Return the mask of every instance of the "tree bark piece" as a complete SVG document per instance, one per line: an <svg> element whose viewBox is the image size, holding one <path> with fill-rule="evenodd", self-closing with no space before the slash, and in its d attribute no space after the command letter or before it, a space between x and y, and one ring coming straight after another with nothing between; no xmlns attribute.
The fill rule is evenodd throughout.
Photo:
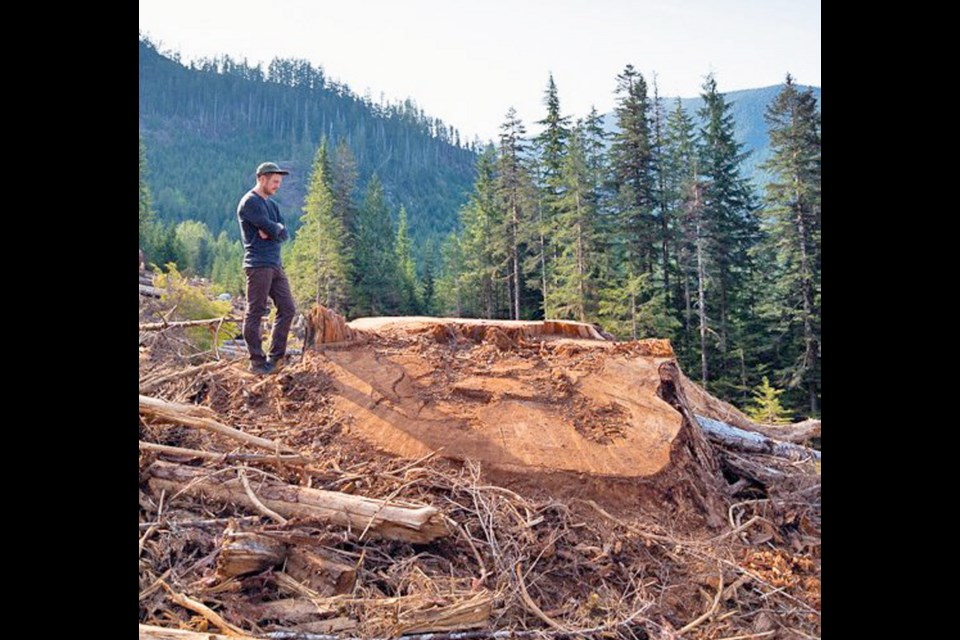
<svg viewBox="0 0 960 640"><path fill-rule="evenodd" d="M367 612L372 618L379 618L383 613L396 622L388 626L388 634L392 637L404 634L453 631L487 626L492 612L493 596L490 592L484 590L475 594L445 597L440 600L418 596L404 597L384 600L385 605L391 600L395 600L397 604L389 603L387 607L370 607Z"/></svg>
<svg viewBox="0 0 960 640"><path fill-rule="evenodd" d="M214 432L255 447L277 453L298 453L294 449L274 441L247 434L239 430L221 423L213 418L216 414L206 407L168 402L160 399L139 395L139 410L141 414L166 420L182 425Z"/></svg>
<svg viewBox="0 0 960 640"><path fill-rule="evenodd" d="M319 606L309 599L302 598L285 598L277 600L249 605L245 611L261 623L266 620L277 620L283 625L296 625L316 621L320 618L336 614L338 608L326 606Z"/></svg>
<svg viewBox="0 0 960 640"><path fill-rule="evenodd" d="M305 349L323 344L339 343L356 339L356 331L348 327L344 317L322 305L316 304L305 315L305 332L304 345Z"/></svg>
<svg viewBox="0 0 960 640"><path fill-rule="evenodd" d="M258 497L263 504L284 517L318 520L350 527L356 536L369 525L370 531L384 538L419 543L428 542L448 534L442 516L436 508L429 506L413 507L393 505L380 500L335 492L313 489L270 481L254 484ZM165 489L169 495L182 490L189 495L203 496L223 504L242 505L250 509L255 509L238 477L210 476L208 470L157 461L147 471L150 487L156 494Z"/></svg>
<svg viewBox="0 0 960 640"><path fill-rule="evenodd" d="M319 554L303 548L294 548L289 553L286 566L286 573L309 588L324 596L339 595L349 593L353 590L356 580L356 570L354 566L345 564L326 558Z"/></svg>
<svg viewBox="0 0 960 640"><path fill-rule="evenodd" d="M702 416L696 415L697 420L703 430L713 442L732 449L749 453L761 453L794 460L814 459L821 460L821 452L800 445L774 440L756 432L743 430L725 423Z"/></svg>
<svg viewBox="0 0 960 640"><path fill-rule="evenodd" d="M690 476L693 481L691 488L704 510L710 528L718 529L725 524L725 510L720 497L726 494L720 469L720 462L712 445L706 437L690 407L682 380L682 374L675 360L668 360L660 365L658 370L661 381L660 395L683 416L683 426L677 439L689 452Z"/></svg>
<svg viewBox="0 0 960 640"><path fill-rule="evenodd" d="M287 545L271 537L255 533L245 532L232 532L224 536L217 562L216 576L222 581L233 577L262 571L268 568L282 564L287 555Z"/></svg>
<svg viewBox="0 0 960 640"><path fill-rule="evenodd" d="M293 628L298 632L316 634L335 634L337 638L344 632L357 630L358 625L357 621L343 616L330 619L304 623Z"/></svg>

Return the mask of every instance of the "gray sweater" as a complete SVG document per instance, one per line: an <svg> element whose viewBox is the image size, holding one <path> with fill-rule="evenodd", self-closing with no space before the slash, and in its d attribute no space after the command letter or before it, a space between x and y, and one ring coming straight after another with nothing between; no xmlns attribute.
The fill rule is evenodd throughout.
<svg viewBox="0 0 960 640"><path fill-rule="evenodd" d="M272 266L281 267L281 243L289 237L278 205L272 199L264 199L251 189L240 201L237 211L244 251L243 268ZM257 231L262 230L268 235L268 239L262 239Z"/></svg>

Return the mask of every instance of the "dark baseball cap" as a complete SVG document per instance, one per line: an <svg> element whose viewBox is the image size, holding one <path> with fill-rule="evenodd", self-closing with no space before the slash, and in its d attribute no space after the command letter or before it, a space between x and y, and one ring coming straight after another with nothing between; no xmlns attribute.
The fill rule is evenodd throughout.
<svg viewBox="0 0 960 640"><path fill-rule="evenodd" d="M284 175L289 175L289 171L281 169L276 163L270 162L264 162L258 166L256 172L257 176L274 173Z"/></svg>

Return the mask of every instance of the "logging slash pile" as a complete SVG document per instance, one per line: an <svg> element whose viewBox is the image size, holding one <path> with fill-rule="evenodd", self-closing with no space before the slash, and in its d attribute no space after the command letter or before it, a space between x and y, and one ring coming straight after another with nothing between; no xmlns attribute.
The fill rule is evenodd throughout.
<svg viewBox="0 0 960 640"><path fill-rule="evenodd" d="M759 425L685 378L666 340L615 342L591 325L569 322L520 322L425 318L370 318L349 322L318 306L307 315L302 351L276 373L260 377L247 373L245 360L218 351L199 356L184 351L181 326L148 326L141 308L139 428L139 618L141 638L433 638L582 637L666 639L809 638L820 637L820 484L819 421L783 426Z"/></svg>

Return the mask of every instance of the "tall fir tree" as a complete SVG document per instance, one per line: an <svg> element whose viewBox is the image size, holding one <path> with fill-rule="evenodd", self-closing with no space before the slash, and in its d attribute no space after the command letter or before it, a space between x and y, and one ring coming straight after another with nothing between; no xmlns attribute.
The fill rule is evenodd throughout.
<svg viewBox="0 0 960 640"><path fill-rule="evenodd" d="M617 78L617 104L615 109L618 131L613 135L609 153L609 203L611 210L602 220L605 248L602 275L603 288L600 294L599 316L615 334L635 339L648 334L654 323L641 321L643 317L652 316L651 308L659 308L662 304L650 277L653 273L657 230L654 214L654 193L653 152L650 128L650 107L646 83L642 75L629 63Z"/></svg>
<svg viewBox="0 0 960 640"><path fill-rule="evenodd" d="M357 214L355 243L353 249L354 260L353 279L353 315L384 315L396 313L400 305L398 286L395 234L381 183L375 173L368 182L363 202Z"/></svg>
<svg viewBox="0 0 960 640"><path fill-rule="evenodd" d="M521 262L526 250L526 236L530 229L524 225L528 217L528 191L529 175L523 163L523 156L526 150L526 145L523 138L526 132L521 120L517 117L515 109L511 107L501 128L498 162L497 191L501 207L504 212L502 234L506 250L506 261L510 286L508 290L510 297L511 318L517 320L521 319L521 300L524 288L524 278L521 267Z"/></svg>
<svg viewBox="0 0 960 640"><path fill-rule="evenodd" d="M699 308L700 275L702 271L697 258L704 256L701 245L705 238L697 232L702 230L702 207L696 190L698 151L695 125L692 119L683 108L681 101L677 97L675 105L667 117L663 159L663 203L671 220L675 221L675 227L670 237L673 243L671 253L674 257L677 273L672 298L677 315L682 319L682 328L679 334L680 340L674 345L682 363L692 371L695 363L701 367L701 356L700 319L695 310Z"/></svg>
<svg viewBox="0 0 960 640"><path fill-rule="evenodd" d="M789 73L783 88L767 109L765 118L769 127L772 156L762 167L772 176L765 189L766 244L773 259L773 268L776 278L765 306L766 314L773 319L779 347L777 376L790 389L804 389L808 411L813 415L819 415L821 377L820 343L821 239L821 115L812 91L798 89Z"/></svg>
<svg viewBox="0 0 960 640"><path fill-rule="evenodd" d="M331 186L332 180L326 139L323 139L315 154L300 224L290 250L287 266L294 295L302 307L314 302L344 313L348 296L350 279L350 256L346 245L345 225L334 209L334 197Z"/></svg>
<svg viewBox="0 0 960 640"><path fill-rule="evenodd" d="M628 64L622 73L617 76L617 105L615 109L618 131L614 135L610 150L610 162L619 229L624 243L622 257L628 268L636 274L653 271L655 221L653 216L654 194L653 153L650 132L650 106L647 94L647 86L642 74Z"/></svg>
<svg viewBox="0 0 960 640"><path fill-rule="evenodd" d="M546 316L550 317L553 312L549 307L550 289L553 283L552 263L558 258L561 250L554 242L562 184L563 165L570 136L570 117L561 115L558 91L551 72L544 96L544 103L547 109L546 118L536 122L544 128L533 140L537 155L537 180L536 217L537 233L535 240L536 252L528 263L527 272L539 271L539 278L530 285L540 289Z"/></svg>
<svg viewBox="0 0 960 640"><path fill-rule="evenodd" d="M419 283L418 290L421 307L422 312L431 315L437 314L435 303L437 283L436 282L436 262L439 251L436 245L436 240L431 237L424 252L423 271L423 276Z"/></svg>
<svg viewBox="0 0 960 640"><path fill-rule="evenodd" d="M591 171L585 143L586 136L583 124L579 123L572 132L561 170L556 209L556 230L552 241L559 251L558 255L553 259L554 265L555 286L551 287L545 300L548 317L567 318L585 322L595 316L597 299L597 204L598 200L596 174Z"/></svg>
<svg viewBox="0 0 960 640"><path fill-rule="evenodd" d="M706 291L706 303L714 319L713 329L716 333L716 377L712 388L724 395L729 395L737 385L735 373L739 372L744 340L743 329L755 310L746 305L747 282L752 268L751 249L757 242L759 229L752 192L748 181L741 174L741 164L747 155L735 138L731 105L718 90L715 78L711 73L705 80L701 97L704 103L698 113L702 121L700 135L699 174L703 182L703 215L708 246L708 265L712 287Z"/></svg>
<svg viewBox="0 0 960 640"><path fill-rule="evenodd" d="M333 194L334 203L333 207L334 213L342 222L345 230L348 234L352 235L354 231L357 208L356 203L356 193L359 174L355 157L346 141L341 138L334 151L332 165L332 183L330 187Z"/></svg>
<svg viewBox="0 0 960 640"><path fill-rule="evenodd" d="M401 205L399 213L396 238L395 243L398 272L401 313L408 314L416 314L420 312L420 304L418 300L416 272L408 226L407 215L405 207Z"/></svg>
<svg viewBox="0 0 960 640"><path fill-rule="evenodd" d="M457 269L457 314L490 318L507 317L510 312L506 300L506 259L508 251L502 232L504 214L497 194L496 149L491 145L483 150L477 161L477 176L473 192L468 201L460 210L461 237L456 246L456 252L447 240L444 264L444 270L447 274L452 267L448 260L458 255L463 262Z"/></svg>
<svg viewBox="0 0 960 640"><path fill-rule="evenodd" d="M659 258L659 271L658 288L662 289L668 309L672 306L673 292L671 282L676 280L674 254L676 223L671 211L667 185L669 168L666 157L666 120L663 103L659 95L658 83L654 74L651 125L652 162L651 167L653 182L652 196L654 216L658 225L657 234L657 251Z"/></svg>
<svg viewBox="0 0 960 640"><path fill-rule="evenodd" d="M454 233L450 233L440 245L440 269L436 284L434 307L440 315L459 317L465 317L463 288L465 259L463 253L461 237Z"/></svg>

